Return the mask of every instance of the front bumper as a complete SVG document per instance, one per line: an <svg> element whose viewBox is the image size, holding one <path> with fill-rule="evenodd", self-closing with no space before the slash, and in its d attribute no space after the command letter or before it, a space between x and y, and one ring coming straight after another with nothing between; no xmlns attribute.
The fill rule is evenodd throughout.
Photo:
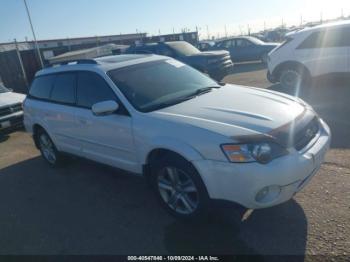
<svg viewBox="0 0 350 262"><path fill-rule="evenodd" d="M23 127L23 111L18 111L20 112L16 112L10 115L4 116L0 118L0 132L6 132L6 131L15 129Z"/></svg>
<svg viewBox="0 0 350 262"><path fill-rule="evenodd" d="M233 73L234 71L234 66L232 62L231 63L223 65L219 67L212 68L208 68L206 73L212 78L216 80L217 81L221 81L224 77Z"/></svg>
<svg viewBox="0 0 350 262"><path fill-rule="evenodd" d="M286 156L275 159L270 163L265 165L257 163L234 163L206 160L193 161L205 184L208 192L211 199L226 200L237 203L247 208L254 209L264 208L276 205L287 201L308 184L308 183L320 168L330 144L331 136L330 130L326 123L321 120L321 128L318 136L308 145L301 151L291 150L292 152ZM271 187L280 188L280 192L264 202L258 202L255 197L264 187Z"/></svg>

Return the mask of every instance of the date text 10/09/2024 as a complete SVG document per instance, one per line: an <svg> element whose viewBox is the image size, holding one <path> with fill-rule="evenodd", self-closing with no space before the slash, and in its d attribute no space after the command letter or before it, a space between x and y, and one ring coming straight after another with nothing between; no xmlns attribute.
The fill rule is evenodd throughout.
<svg viewBox="0 0 350 262"><path fill-rule="evenodd" d="M215 256L128 256L128 261L217 261L221 260L217 257Z"/></svg>

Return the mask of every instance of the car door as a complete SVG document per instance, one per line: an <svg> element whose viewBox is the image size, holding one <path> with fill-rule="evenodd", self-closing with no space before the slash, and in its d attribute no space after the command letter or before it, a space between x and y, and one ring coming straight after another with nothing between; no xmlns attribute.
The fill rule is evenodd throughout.
<svg viewBox="0 0 350 262"><path fill-rule="evenodd" d="M49 98L49 102L44 102L41 106L42 118L45 123L45 127L54 141L56 146L61 151L80 155L81 145L77 139L79 136L79 130L75 118L75 112L76 74L72 72L67 72L49 76L47 77L55 77Z"/></svg>
<svg viewBox="0 0 350 262"><path fill-rule="evenodd" d="M349 47L345 44L347 40L344 29L339 28L337 29L324 29L324 30L315 32L310 35L296 48L295 55L296 59L305 64L313 76L317 76L332 73L343 73L349 71L348 58L348 51Z"/></svg>
<svg viewBox="0 0 350 262"><path fill-rule="evenodd" d="M246 39L242 38L239 38L235 39L235 45L234 49L237 56L238 61L247 61L258 60L259 58L259 52L258 50L252 42Z"/></svg>
<svg viewBox="0 0 350 262"><path fill-rule="evenodd" d="M77 95L77 105L76 116L77 122L80 127L80 134L79 138L82 144L82 153L86 158L134 172L138 172L136 163L137 161L135 151L132 128L132 119L104 78L96 73L84 71L78 73ZM113 100L119 104L119 108L117 112L107 115L101 116L97 116L92 113L91 108L95 103L106 101Z"/></svg>

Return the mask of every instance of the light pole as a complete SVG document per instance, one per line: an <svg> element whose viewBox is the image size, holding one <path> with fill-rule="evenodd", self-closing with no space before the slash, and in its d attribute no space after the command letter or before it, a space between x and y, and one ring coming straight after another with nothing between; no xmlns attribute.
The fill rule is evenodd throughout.
<svg viewBox="0 0 350 262"><path fill-rule="evenodd" d="M28 17L32 32L34 40L35 45L38 55L40 62L40 64L42 68L44 67L40 51L36 38L32 22L29 11L28 6L26 0L23 0L26 8L26 10Z"/></svg>

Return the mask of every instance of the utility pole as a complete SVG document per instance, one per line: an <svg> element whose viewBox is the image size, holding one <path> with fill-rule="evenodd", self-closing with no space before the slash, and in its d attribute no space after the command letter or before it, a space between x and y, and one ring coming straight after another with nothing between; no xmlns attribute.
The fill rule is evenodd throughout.
<svg viewBox="0 0 350 262"><path fill-rule="evenodd" d="M40 62L41 68L45 67L44 66L40 51L39 46L37 42L36 36L34 30L30 14L26 0L23 0L25 5L27 14L31 28L32 33L33 35L34 41L38 55Z"/></svg>
<svg viewBox="0 0 350 262"><path fill-rule="evenodd" d="M227 39L227 29L226 25L224 26L225 32L225 36Z"/></svg>
<svg viewBox="0 0 350 262"><path fill-rule="evenodd" d="M207 37L209 41L210 39L209 28L207 24L206 26L207 32Z"/></svg>
<svg viewBox="0 0 350 262"><path fill-rule="evenodd" d="M20 53L18 46L17 40L15 38L14 40L16 51L20 65L23 77L26 87L28 87L28 82L26 73L24 67L22 59Z"/></svg>

